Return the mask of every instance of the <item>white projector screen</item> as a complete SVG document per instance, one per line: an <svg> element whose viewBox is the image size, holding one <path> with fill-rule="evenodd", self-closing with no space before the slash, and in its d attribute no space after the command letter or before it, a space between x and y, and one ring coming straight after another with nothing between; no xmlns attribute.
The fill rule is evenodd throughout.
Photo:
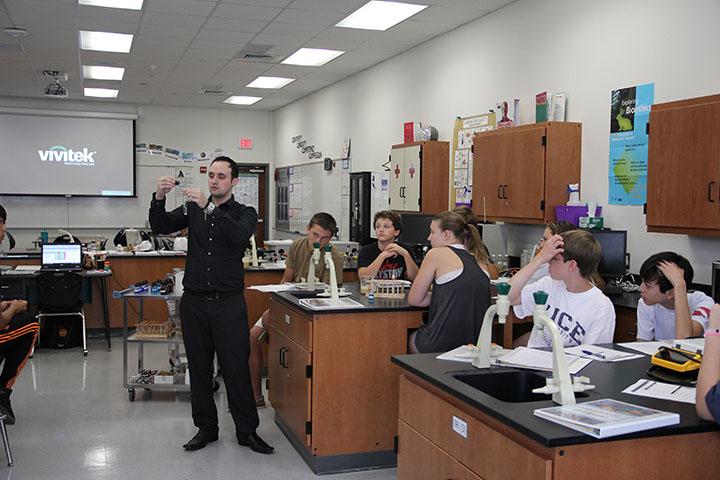
<svg viewBox="0 0 720 480"><path fill-rule="evenodd" d="M68 116L50 116L0 113L0 143L3 157L0 187L0 195L35 195L135 197L134 119L72 117Z"/></svg>

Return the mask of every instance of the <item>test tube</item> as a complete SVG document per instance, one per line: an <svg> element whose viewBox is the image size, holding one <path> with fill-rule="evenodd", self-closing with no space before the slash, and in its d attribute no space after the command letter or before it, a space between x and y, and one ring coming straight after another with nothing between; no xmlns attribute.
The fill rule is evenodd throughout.
<svg viewBox="0 0 720 480"><path fill-rule="evenodd" d="M186 202L183 195L183 206L182 204L183 210L183 215L187 216L188 214L187 200ZM175 181L175 185L180 187L181 183L177 178Z"/></svg>

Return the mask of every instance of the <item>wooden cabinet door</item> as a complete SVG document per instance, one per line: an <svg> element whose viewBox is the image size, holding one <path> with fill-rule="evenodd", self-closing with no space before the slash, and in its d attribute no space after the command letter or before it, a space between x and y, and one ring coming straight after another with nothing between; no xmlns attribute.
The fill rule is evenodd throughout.
<svg viewBox="0 0 720 480"><path fill-rule="evenodd" d="M503 209L503 216L515 218L534 219L543 220L544 212L541 208L541 202L544 198L545 184L545 140L542 140L547 130L543 127L499 134L494 154L496 162L505 164L505 178L501 189Z"/></svg>
<svg viewBox="0 0 720 480"><path fill-rule="evenodd" d="M720 135L717 130L720 120L720 102L695 105L686 105L666 109L653 107L650 118L650 129L648 159L647 198L647 225L652 226L683 227L705 229L720 229Z"/></svg>
<svg viewBox="0 0 720 480"><path fill-rule="evenodd" d="M389 205L392 210L404 210L404 200L402 195L402 191L405 185L405 178L404 174L405 168L405 164L404 160L405 152L405 148L393 148L391 151L390 165L389 186L390 192Z"/></svg>
<svg viewBox="0 0 720 480"><path fill-rule="evenodd" d="M283 365L283 358L287 341L285 335L272 325L268 330L269 339L268 356L268 378L269 382L268 397L271 404L278 415L284 418L284 412L286 392L286 371Z"/></svg>
<svg viewBox="0 0 720 480"><path fill-rule="evenodd" d="M499 142L498 135L492 134L484 134L474 136L473 147L473 187L472 200L473 210L481 216L501 216L504 211L504 206L502 196L502 186L505 182L506 174L506 167L505 162L497 161L496 154Z"/></svg>
<svg viewBox="0 0 720 480"><path fill-rule="evenodd" d="M443 480L448 479L456 479L459 468L458 462L402 421L398 420L398 437L397 474L398 480L437 479Z"/></svg>
<svg viewBox="0 0 720 480"><path fill-rule="evenodd" d="M312 364L311 355L292 341L288 341L286 345L287 350L284 357L287 374L287 402L284 406L283 419L299 441L304 439L307 446L311 446L311 435L306 434L306 422L311 421L311 394L312 390L311 379L307 378L306 368Z"/></svg>
<svg viewBox="0 0 720 480"><path fill-rule="evenodd" d="M404 172L405 178L404 187L402 194L404 202L404 206L403 210L411 212L420 212L421 182L421 145L414 145L404 148L404 163L405 167Z"/></svg>

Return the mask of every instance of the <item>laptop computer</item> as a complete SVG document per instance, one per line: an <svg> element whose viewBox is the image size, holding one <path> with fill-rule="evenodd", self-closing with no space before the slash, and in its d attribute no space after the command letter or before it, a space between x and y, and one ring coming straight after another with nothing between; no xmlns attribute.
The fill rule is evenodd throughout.
<svg viewBox="0 0 720 480"><path fill-rule="evenodd" d="M77 271L82 270L82 244L43 244L41 247L41 272L46 272L50 271L54 272Z"/></svg>

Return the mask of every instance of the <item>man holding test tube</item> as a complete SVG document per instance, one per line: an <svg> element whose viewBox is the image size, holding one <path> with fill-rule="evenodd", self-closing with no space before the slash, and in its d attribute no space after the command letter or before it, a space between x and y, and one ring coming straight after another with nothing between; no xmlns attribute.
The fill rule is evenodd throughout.
<svg viewBox="0 0 720 480"><path fill-rule="evenodd" d="M193 422L200 431L183 446L186 450L197 450L218 439L218 415L213 396L213 360L216 352L222 370L231 414L235 423L237 442L259 453L268 454L274 450L255 433L259 421L253 396L248 365L249 349L247 310L243 294L244 282L243 254L256 227L258 219L256 209L236 203L231 190L239 181L238 165L230 157L221 156L213 160L208 171L209 198L198 188L187 188L183 190L186 201L187 215L181 206L170 212L165 211L165 197L176 185L176 179L170 176L160 177L150 206L149 219L153 232L167 234L188 227L188 253L183 284L184 290L180 305L182 329L191 381L191 401Z"/></svg>

